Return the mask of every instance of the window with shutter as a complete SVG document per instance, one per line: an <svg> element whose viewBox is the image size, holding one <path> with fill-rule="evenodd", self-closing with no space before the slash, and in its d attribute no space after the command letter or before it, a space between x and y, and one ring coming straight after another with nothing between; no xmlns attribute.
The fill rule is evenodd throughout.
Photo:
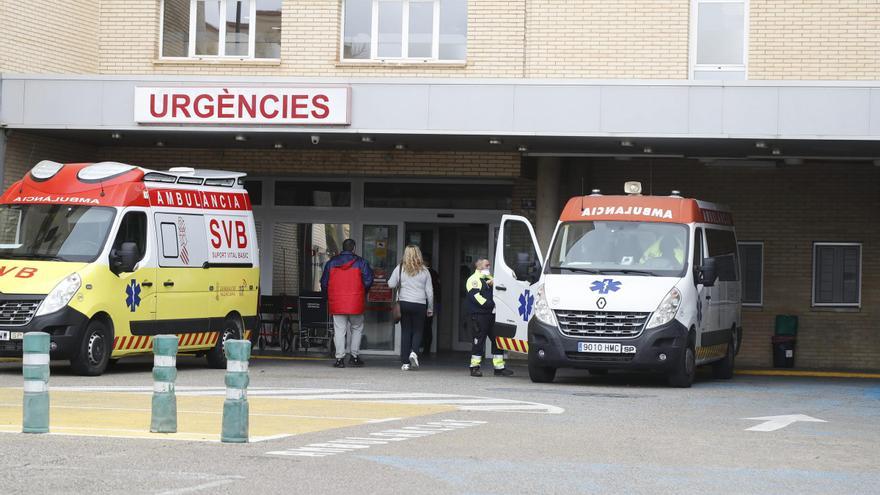
<svg viewBox="0 0 880 495"><path fill-rule="evenodd" d="M742 305L763 306L763 242L741 242L738 245L742 278Z"/></svg>
<svg viewBox="0 0 880 495"><path fill-rule="evenodd" d="M813 306L860 306L861 260L861 244L855 243L814 243Z"/></svg>

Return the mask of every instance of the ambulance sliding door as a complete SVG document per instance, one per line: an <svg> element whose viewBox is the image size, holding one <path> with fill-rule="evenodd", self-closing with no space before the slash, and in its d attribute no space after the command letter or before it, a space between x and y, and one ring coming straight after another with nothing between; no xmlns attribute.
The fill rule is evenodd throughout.
<svg viewBox="0 0 880 495"><path fill-rule="evenodd" d="M155 213L155 222L157 237L159 267L157 277L158 294L157 313L157 323L160 333L184 334L208 331L211 305L210 290L213 282L210 278L210 271L204 269L208 254L206 229L203 215L168 213Z"/></svg>

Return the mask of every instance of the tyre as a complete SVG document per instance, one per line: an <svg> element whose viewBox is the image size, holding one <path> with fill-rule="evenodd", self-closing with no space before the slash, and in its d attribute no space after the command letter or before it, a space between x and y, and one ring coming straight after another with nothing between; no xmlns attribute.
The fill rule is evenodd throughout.
<svg viewBox="0 0 880 495"><path fill-rule="evenodd" d="M223 324L220 335L214 347L206 353L206 356L209 367L217 369L225 369L227 365L224 349L226 341L232 339L241 339L242 331L239 318L227 317Z"/></svg>
<svg viewBox="0 0 880 495"><path fill-rule="evenodd" d="M695 375L695 352L692 344L689 344L681 354L675 370L668 375L668 382L670 386L681 388L689 388L693 383Z"/></svg>
<svg viewBox="0 0 880 495"><path fill-rule="evenodd" d="M734 330L731 336L731 340L728 346L727 351L723 359L712 364L713 374L714 378L719 379L731 379L733 376L735 361L737 332Z"/></svg>
<svg viewBox="0 0 880 495"><path fill-rule="evenodd" d="M112 351L112 340L109 328L102 322L98 320L91 320L85 331L77 354L71 361L71 367L76 374L86 376L99 376L105 371L108 365Z"/></svg>
<svg viewBox="0 0 880 495"><path fill-rule="evenodd" d="M589 368L588 371L590 375L601 376L607 375L609 371L608 369L598 368Z"/></svg>
<svg viewBox="0 0 880 495"><path fill-rule="evenodd" d="M284 317L281 322L279 332L280 346L282 353L288 353L292 351L293 345L292 325L290 320L288 317Z"/></svg>
<svg viewBox="0 0 880 495"><path fill-rule="evenodd" d="M537 362L537 358L532 354L530 352L528 359L528 366L529 376L532 382L537 383L550 383L554 381L557 369L552 367L542 366Z"/></svg>

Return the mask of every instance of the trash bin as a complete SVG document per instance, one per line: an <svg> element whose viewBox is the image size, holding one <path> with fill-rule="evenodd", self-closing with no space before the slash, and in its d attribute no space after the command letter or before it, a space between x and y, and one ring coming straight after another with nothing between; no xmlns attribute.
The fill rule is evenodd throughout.
<svg viewBox="0 0 880 495"><path fill-rule="evenodd" d="M775 322L775 336L791 336L793 337L797 335L798 327L798 317L794 315L776 315Z"/></svg>
<svg viewBox="0 0 880 495"><path fill-rule="evenodd" d="M773 353L773 364L775 368L793 368L795 360L794 356L795 352L796 338L792 336L784 336L775 336L771 338Z"/></svg>

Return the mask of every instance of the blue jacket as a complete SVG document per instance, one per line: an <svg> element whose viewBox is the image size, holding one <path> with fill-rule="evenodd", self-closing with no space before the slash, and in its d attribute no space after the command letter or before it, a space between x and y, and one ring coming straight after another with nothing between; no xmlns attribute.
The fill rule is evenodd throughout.
<svg viewBox="0 0 880 495"><path fill-rule="evenodd" d="M374 276L371 268L368 262L364 259L348 251L344 251L330 259L324 266L320 283L323 292L326 296L330 272L330 268L343 265L355 259L354 267L361 269L362 279L365 291L368 291L372 285Z"/></svg>

